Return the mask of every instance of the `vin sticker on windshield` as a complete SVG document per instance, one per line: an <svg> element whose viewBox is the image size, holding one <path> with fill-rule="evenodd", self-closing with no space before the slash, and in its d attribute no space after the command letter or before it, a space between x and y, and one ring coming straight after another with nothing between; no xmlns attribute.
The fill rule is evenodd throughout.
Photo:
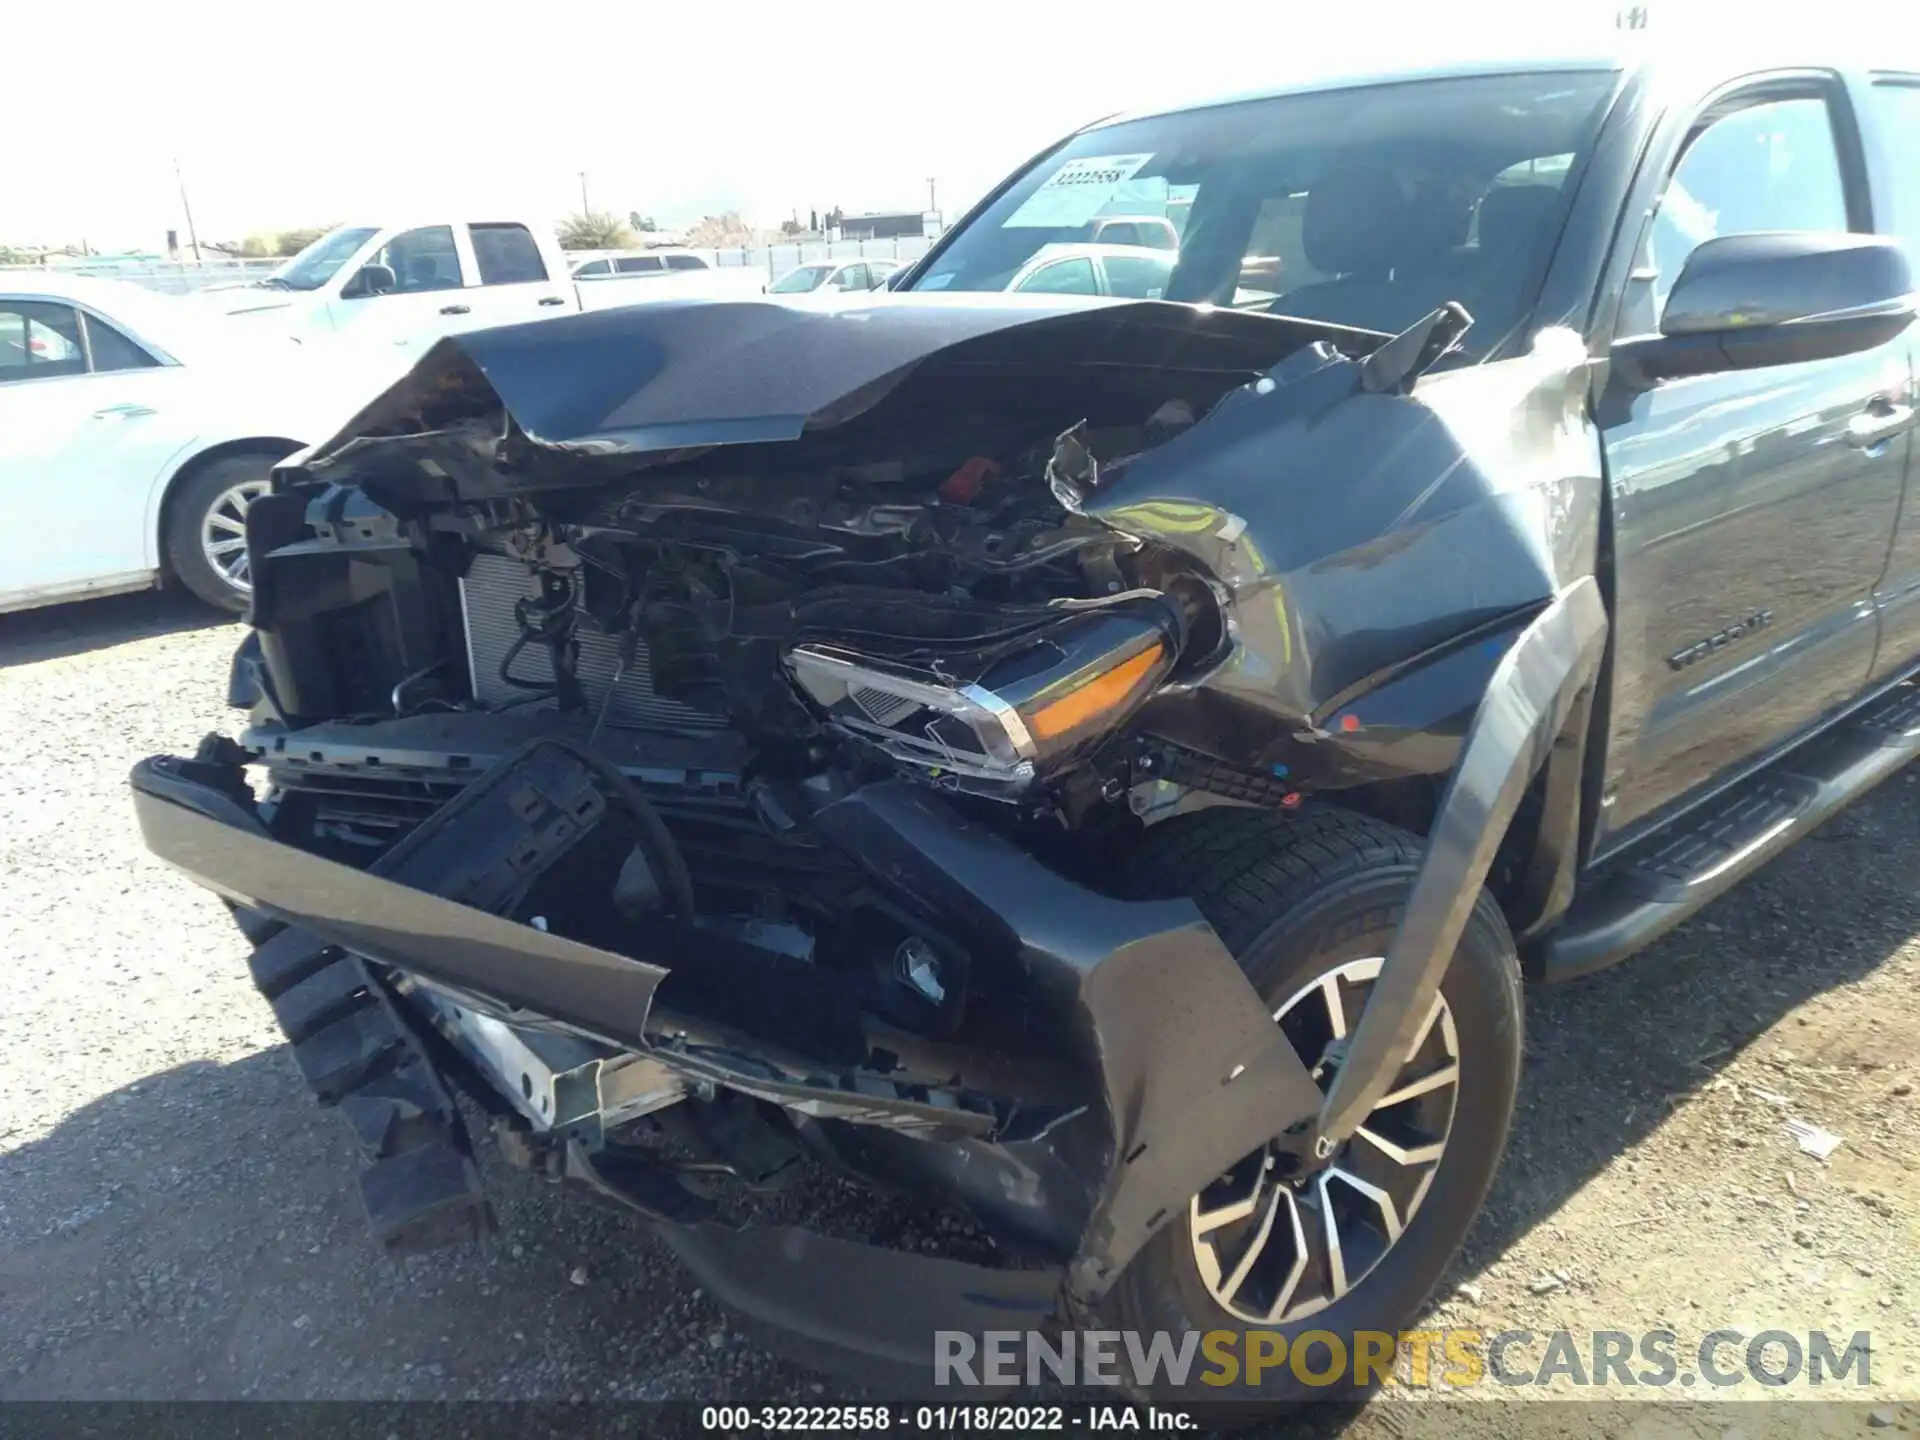
<svg viewBox="0 0 1920 1440"><path fill-rule="evenodd" d="M1053 228L1078 226L1094 218L1124 184L1152 158L1151 153L1077 158L1062 165L1004 222L1004 228Z"/></svg>

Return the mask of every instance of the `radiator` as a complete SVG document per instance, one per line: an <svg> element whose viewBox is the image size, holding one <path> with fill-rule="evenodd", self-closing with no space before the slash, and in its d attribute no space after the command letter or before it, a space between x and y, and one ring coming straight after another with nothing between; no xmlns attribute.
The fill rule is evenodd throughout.
<svg viewBox="0 0 1920 1440"><path fill-rule="evenodd" d="M539 582L523 565L507 557L484 554L475 557L461 585L461 600L475 700L488 706L526 700L532 692L509 684L500 678L500 662L520 633L513 609L520 598L539 596ZM617 688L606 719L609 726L710 731L728 728L727 719L655 693L647 648L643 640L637 645ZM583 624L578 627L577 677L591 713L597 714L618 667L619 648L615 639ZM514 676L532 682L552 681L551 660L543 645L536 643L523 647L513 663Z"/></svg>

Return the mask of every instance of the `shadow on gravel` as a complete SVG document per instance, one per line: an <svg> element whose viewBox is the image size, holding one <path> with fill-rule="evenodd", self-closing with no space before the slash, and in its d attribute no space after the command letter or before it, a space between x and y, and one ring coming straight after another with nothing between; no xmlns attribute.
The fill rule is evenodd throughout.
<svg viewBox="0 0 1920 1440"><path fill-rule="evenodd" d="M546 1434L536 1421L562 1419L566 1436L696 1433L699 1412L631 1410L634 1401L785 1404L898 1402L905 1398L797 1367L742 1338L643 1226L577 1190L547 1186L501 1164L490 1141L475 1137L501 1230L494 1239L392 1263L378 1256L366 1234L355 1182L361 1163L344 1122L313 1103L283 1046L220 1064L200 1061L158 1073L82 1107L47 1135L0 1157L0 1440L19 1434L139 1439L170 1433L166 1414L115 1404L131 1401L595 1402L567 1416L536 1409L454 1411L460 1436ZM948 1248L943 1219L916 1202L873 1195L820 1170L752 1207L769 1223L796 1222L912 1249ZM1243 1434L1337 1437L1362 1410L1333 1402ZM422 1435L447 1414L414 1405L397 1427L382 1413L363 1433ZM43 1411L44 1430L9 1429L27 1400L90 1401L106 1408ZM287 1433L358 1435L367 1416L341 1409ZM1050 1389L1026 1403L1115 1404L1115 1393ZM271 1408L247 1406L243 1435L273 1434ZM230 1412L188 1411L200 1423ZM194 1436L220 1433L196 1422Z"/></svg>
<svg viewBox="0 0 1920 1440"><path fill-rule="evenodd" d="M137 640L234 624L234 617L205 604L182 590L165 590L70 602L0 616L0 668L70 657Z"/></svg>
<svg viewBox="0 0 1920 1440"><path fill-rule="evenodd" d="M1649 1136L1674 1110L1804 1002L1859 981L1889 960L1920 930L1920 908L1912 878L1920 864L1920 767L1910 767L1640 955L1607 972L1562 986L1534 988L1528 1000L1528 1048L1514 1130L1499 1182L1458 1266L1456 1280L1485 1268L1519 1237L1547 1219L1602 1168ZM1622 1213L1623 1227L1645 1217Z"/></svg>
<svg viewBox="0 0 1920 1440"><path fill-rule="evenodd" d="M722 1316L639 1227L580 1193L564 1194L497 1163L489 1142L478 1147L501 1230L491 1241L388 1262L368 1240L356 1182L361 1163L346 1124L314 1103L283 1046L222 1063L197 1062L156 1074L80 1108L46 1135L0 1155L0 1400L623 1400L805 1396L812 1379L738 1341Z"/></svg>

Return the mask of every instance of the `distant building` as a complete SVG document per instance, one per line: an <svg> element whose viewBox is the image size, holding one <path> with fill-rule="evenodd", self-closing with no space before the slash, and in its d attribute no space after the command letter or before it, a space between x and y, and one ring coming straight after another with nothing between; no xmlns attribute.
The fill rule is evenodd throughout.
<svg viewBox="0 0 1920 1440"><path fill-rule="evenodd" d="M922 237L935 232L928 226L932 217L927 212L889 212L841 216L839 227L841 238L848 240L886 239L908 237Z"/></svg>

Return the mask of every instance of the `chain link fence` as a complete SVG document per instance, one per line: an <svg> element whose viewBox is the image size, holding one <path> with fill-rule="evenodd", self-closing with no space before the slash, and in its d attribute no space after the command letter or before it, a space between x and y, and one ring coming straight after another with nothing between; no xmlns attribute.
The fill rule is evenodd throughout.
<svg viewBox="0 0 1920 1440"><path fill-rule="evenodd" d="M52 273L129 280L166 293L183 294L223 285L241 285L269 274L286 262L282 259L213 259L172 261L152 260L89 260L83 258L23 266L0 266L0 285L6 284L8 276Z"/></svg>
<svg viewBox="0 0 1920 1440"><path fill-rule="evenodd" d="M182 294L219 287L243 285L268 275L285 263L284 259L121 260L81 258L24 266L0 266L0 286L12 275L52 272L128 280L165 293ZM719 269L753 268L772 281L800 264L867 258L909 261L923 255L933 242L919 235L884 239L793 242L766 246L718 248L676 247L702 256ZM566 253L570 266L614 251L570 251Z"/></svg>
<svg viewBox="0 0 1920 1440"><path fill-rule="evenodd" d="M763 273L769 281L802 264L861 259L887 259L905 262L916 259L927 251L934 241L921 235L865 240L812 240L751 247L706 248L690 246L658 247L702 256L718 269L752 268ZM567 252L569 265L576 266L587 260L615 254L630 254L634 251L580 250Z"/></svg>

